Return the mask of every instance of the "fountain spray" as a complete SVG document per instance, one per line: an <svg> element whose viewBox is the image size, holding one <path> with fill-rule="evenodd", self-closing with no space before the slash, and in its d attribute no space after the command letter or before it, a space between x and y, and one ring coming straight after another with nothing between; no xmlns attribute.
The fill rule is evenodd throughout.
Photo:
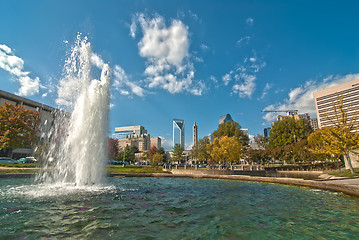
<svg viewBox="0 0 359 240"><path fill-rule="evenodd" d="M91 60L92 52L90 43L79 35L71 51L71 53L65 63L63 77L60 81L58 89L58 98L56 102L65 108L55 113L55 120L53 127L48 136L48 149L43 156L45 163L36 180L42 183L63 184L72 183L78 186L93 185L97 185L102 183L105 173L108 125L109 102L110 96L109 90L110 80L110 69L107 64L103 64L100 80L95 79L91 79Z"/></svg>

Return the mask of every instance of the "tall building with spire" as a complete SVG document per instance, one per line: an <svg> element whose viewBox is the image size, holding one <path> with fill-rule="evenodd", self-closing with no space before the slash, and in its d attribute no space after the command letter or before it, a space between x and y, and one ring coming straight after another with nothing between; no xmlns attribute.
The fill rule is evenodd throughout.
<svg viewBox="0 0 359 240"><path fill-rule="evenodd" d="M185 135L184 130L185 132L185 127L184 120L180 119L173 119L173 149L177 143L178 144L184 149L185 149Z"/></svg>
<svg viewBox="0 0 359 240"><path fill-rule="evenodd" d="M194 122L193 129L193 146L195 146L197 144L198 140L198 128L196 124L196 122Z"/></svg>

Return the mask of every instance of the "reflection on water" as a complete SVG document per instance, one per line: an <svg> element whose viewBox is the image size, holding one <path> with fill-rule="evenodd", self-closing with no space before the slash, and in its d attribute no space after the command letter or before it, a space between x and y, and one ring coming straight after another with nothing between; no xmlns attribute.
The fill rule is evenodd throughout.
<svg viewBox="0 0 359 240"><path fill-rule="evenodd" d="M32 185L29 179L0 179L0 216L1 224L0 239L57 239L62 238L71 239L228 239L355 239L359 231L358 221L359 217L359 199L346 196L342 194L311 189L269 184L203 179L147 178L108 178L108 186L89 187L59 186Z"/></svg>

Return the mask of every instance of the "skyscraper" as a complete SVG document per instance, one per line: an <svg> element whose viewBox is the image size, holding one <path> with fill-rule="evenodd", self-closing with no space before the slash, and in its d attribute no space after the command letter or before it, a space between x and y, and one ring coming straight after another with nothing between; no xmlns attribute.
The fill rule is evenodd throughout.
<svg viewBox="0 0 359 240"><path fill-rule="evenodd" d="M195 146L197 144L198 140L198 128L196 124L196 121L193 126L193 146Z"/></svg>
<svg viewBox="0 0 359 240"><path fill-rule="evenodd" d="M271 127L266 127L268 128L264 128L264 137L269 137L270 135L270 133Z"/></svg>
<svg viewBox="0 0 359 240"><path fill-rule="evenodd" d="M226 115L221 116L219 120L219 125L222 124L224 124L229 121L229 122L233 122L233 120L230 114L226 114Z"/></svg>
<svg viewBox="0 0 359 240"><path fill-rule="evenodd" d="M178 144L184 149L185 149L185 136L184 131L185 127L184 120L180 119L173 119L173 149L177 143Z"/></svg>
<svg viewBox="0 0 359 240"><path fill-rule="evenodd" d="M335 121L336 115L333 104L338 102L338 96L343 98L343 106L348 112L348 120L351 121L356 116L356 112L359 108L359 79L351 81L341 84L313 93L315 101L319 128L327 127L335 125ZM359 124L358 119L355 124L357 127Z"/></svg>

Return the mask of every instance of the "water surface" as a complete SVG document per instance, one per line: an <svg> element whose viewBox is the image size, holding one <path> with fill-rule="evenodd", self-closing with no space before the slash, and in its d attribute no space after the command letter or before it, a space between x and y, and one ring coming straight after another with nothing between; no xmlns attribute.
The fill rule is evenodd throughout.
<svg viewBox="0 0 359 240"><path fill-rule="evenodd" d="M359 199L332 192L280 185L234 181L202 179L150 178L114 178L107 178L107 185L102 187L49 186L33 184L30 179L0 179L0 239L164 239L330 239L356 239L359 234Z"/></svg>

